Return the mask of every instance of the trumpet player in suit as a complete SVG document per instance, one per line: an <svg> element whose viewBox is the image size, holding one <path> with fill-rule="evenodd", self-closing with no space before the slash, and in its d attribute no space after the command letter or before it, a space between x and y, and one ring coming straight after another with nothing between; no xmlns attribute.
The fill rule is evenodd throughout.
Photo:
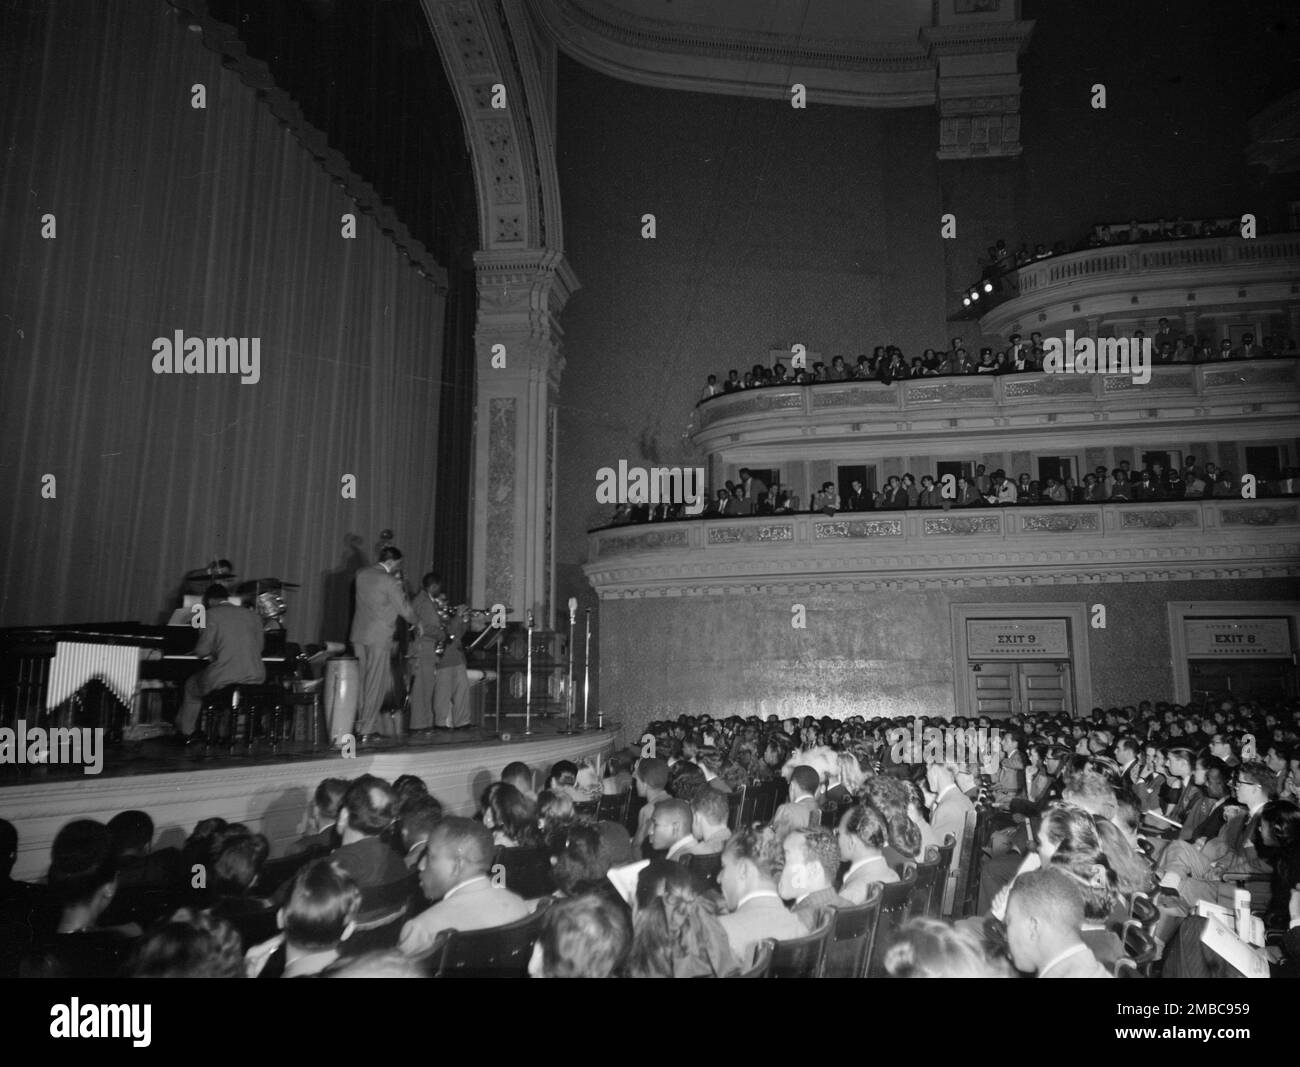
<svg viewBox="0 0 1300 1067"><path fill-rule="evenodd" d="M443 629L442 612L445 606L440 594L440 578L435 572L424 575L421 591L411 603L415 621L415 635L411 651L414 673L411 685L410 718L411 733L426 733L434 727L434 689L439 657L438 643Z"/></svg>
<svg viewBox="0 0 1300 1067"><path fill-rule="evenodd" d="M412 730L429 727L430 719L428 713L430 692L432 701L431 718L433 726L446 729L457 729L470 726L469 686L465 655L461 641L468 628L469 612L465 606L451 607L442 588L442 578L436 571L424 575L417 616L423 636L417 643L417 676L412 695Z"/></svg>
<svg viewBox="0 0 1300 1067"><path fill-rule="evenodd" d="M361 680L361 695L357 741L367 743L378 739L377 727L381 710L391 679L391 662L396 621L399 616L411 623L415 619L399 575L402 553L395 546L386 546L381 550L378 563L358 570L355 577L356 600L350 638L356 653ZM331 733L335 736L347 733L346 724L331 724Z"/></svg>

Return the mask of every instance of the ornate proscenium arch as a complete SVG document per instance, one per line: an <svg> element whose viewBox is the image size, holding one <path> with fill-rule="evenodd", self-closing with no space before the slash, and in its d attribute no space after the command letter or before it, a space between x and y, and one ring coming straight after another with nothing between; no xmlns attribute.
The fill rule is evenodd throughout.
<svg viewBox="0 0 1300 1067"><path fill-rule="evenodd" d="M554 45L536 26L523 0L421 0L463 119L478 191L480 246L475 262L479 301L475 335L477 379L471 593L476 604L505 604L515 620L535 612L541 626L549 626L554 594L553 548L555 460L555 402L563 366L559 314L579 283L564 258L559 189L555 158Z"/></svg>

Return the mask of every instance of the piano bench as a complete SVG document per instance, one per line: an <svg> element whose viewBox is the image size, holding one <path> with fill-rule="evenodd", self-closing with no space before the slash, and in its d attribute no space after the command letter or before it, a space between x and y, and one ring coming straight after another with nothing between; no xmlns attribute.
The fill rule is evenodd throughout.
<svg viewBox="0 0 1300 1067"><path fill-rule="evenodd" d="M240 714L244 720L244 742L247 754L251 754L257 729L257 719L270 711L272 718L272 750L279 750L277 733L280 715L280 707L284 693L277 683L243 683L226 686L213 691L205 697L202 713L202 727L204 735L204 754L206 755L216 740L215 726L218 717L228 721L228 754L233 756L240 740L239 736Z"/></svg>

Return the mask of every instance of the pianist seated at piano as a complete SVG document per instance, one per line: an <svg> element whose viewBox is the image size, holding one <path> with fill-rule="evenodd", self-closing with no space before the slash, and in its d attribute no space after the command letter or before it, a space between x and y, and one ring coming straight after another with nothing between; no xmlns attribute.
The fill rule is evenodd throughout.
<svg viewBox="0 0 1300 1067"><path fill-rule="evenodd" d="M224 587L213 583L204 593L205 624L193 653L196 658L209 658L212 662L187 680L177 723L180 734L188 739L195 733L204 697L216 690L235 684L261 684L266 679L266 669L262 657L264 634L262 621L256 612L245 606L229 603L229 591Z"/></svg>

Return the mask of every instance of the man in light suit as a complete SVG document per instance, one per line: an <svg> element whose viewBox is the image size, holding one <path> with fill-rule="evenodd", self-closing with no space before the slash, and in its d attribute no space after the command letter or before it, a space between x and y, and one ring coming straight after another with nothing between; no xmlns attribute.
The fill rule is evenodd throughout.
<svg viewBox="0 0 1300 1067"><path fill-rule="evenodd" d="M414 615L400 582L393 574L402 558L402 553L392 545L381 549L379 563L358 570L355 577L355 606L350 638L356 654L361 678L361 694L357 742L367 743L378 739L377 726L383 702L389 686L395 624L399 616L409 622L414 622ZM331 733L335 739L350 732L351 723L331 723Z"/></svg>
<svg viewBox="0 0 1300 1067"><path fill-rule="evenodd" d="M769 847L758 831L746 827L737 833L724 849L719 883L730 912L719 919L737 958L747 967L752 960L755 948L763 939L789 940L805 936L807 931L800 919L786 908L778 892L771 860L764 850Z"/></svg>
<svg viewBox="0 0 1300 1067"><path fill-rule="evenodd" d="M187 737L194 733L205 696L218 689L234 684L260 684L265 681L266 673L262 655L264 636L262 621L256 613L244 607L230 604L228 590L214 583L204 594L204 625L193 655L211 660L210 664L187 680L177 722L178 731Z"/></svg>
<svg viewBox="0 0 1300 1067"><path fill-rule="evenodd" d="M784 860L779 887L782 897L793 902L792 911L810 931L816 929L828 910L847 906L851 903L832 888L840 863L840 852L835 832L818 827L790 833L783 842Z"/></svg>
<svg viewBox="0 0 1300 1067"><path fill-rule="evenodd" d="M502 886L496 886L489 874L494 848L491 833L480 823L468 818L450 816L443 819L430 833L425 853L419 864L423 892L434 904L403 926L400 942L401 951L408 956L420 957L432 948L438 935L445 930L475 931L505 925L523 918L531 912L529 906L523 898Z"/></svg>
<svg viewBox="0 0 1300 1067"><path fill-rule="evenodd" d="M975 809L973 803L957 786L957 776L960 769L956 763L936 763L929 764L927 771L927 784L934 798L931 804L931 825L937 838L941 841L951 833L956 844L952 860L953 869L958 864L967 813Z"/></svg>

